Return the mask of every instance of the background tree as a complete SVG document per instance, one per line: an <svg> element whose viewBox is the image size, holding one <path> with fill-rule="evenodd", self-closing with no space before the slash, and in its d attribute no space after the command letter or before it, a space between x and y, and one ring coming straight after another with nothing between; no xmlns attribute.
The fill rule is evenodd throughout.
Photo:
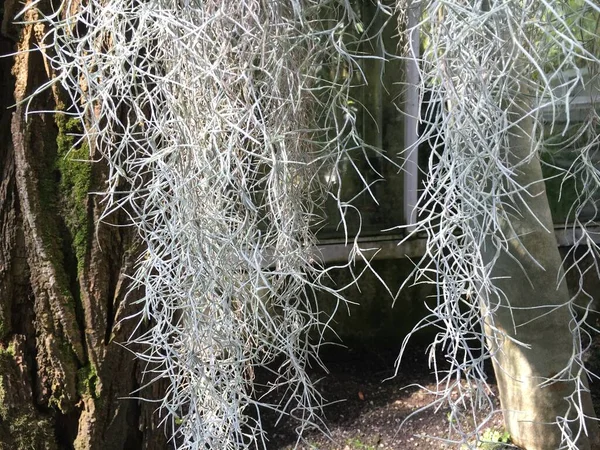
<svg viewBox="0 0 600 450"><path fill-rule="evenodd" d="M598 448L597 430L582 359L590 329L584 322L590 303L579 307L567 290L540 166L546 130L559 128L559 115L567 113L563 133L570 127L569 116L570 100L582 86L597 90L598 54L590 51L590 43L598 39L598 6L587 2L426 2L418 2L425 14L420 26L427 42L420 70L423 90L427 90L435 105L441 105L422 140L443 141L443 146L435 147L430 161L427 183L418 209L421 215L417 230L429 233L428 251L418 272L426 279L433 279L442 286L437 308L425 322L444 325L445 330L437 335L431 352L440 347L453 367L441 383L440 402L447 402L456 416L462 416L465 397L452 398L452 390L463 391L463 379L476 390L470 402L474 409L486 396L484 363L489 357L495 368L506 425L515 443L527 449ZM598 185L596 177L584 175L597 172L590 152L597 153L597 108L593 100L587 107L582 123L572 127L586 132L576 148L576 161L563 176L571 178L579 171L584 174L572 208L582 243L592 261L597 261L598 249L586 228L595 218L583 224L582 212L584 205L594 204ZM569 70L577 74L570 80L563 78ZM583 78L588 69L594 76Z"/></svg>

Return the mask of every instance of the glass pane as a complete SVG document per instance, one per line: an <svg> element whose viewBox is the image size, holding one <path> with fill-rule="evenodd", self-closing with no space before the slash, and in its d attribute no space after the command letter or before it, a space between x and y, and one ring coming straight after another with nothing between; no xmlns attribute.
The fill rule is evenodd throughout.
<svg viewBox="0 0 600 450"><path fill-rule="evenodd" d="M370 38L357 48L357 54L366 56L375 55L381 58L364 58L361 62L361 70L367 79L356 86L352 92L357 118L357 127L361 138L366 145L381 150L377 151L366 148L353 149L350 157L340 163L338 175L331 170L324 170L321 174L322 180L328 183L342 202L349 202L361 212L362 218L355 209L345 208L345 214L348 236L354 236L361 228L361 236L372 236L404 223L403 202L403 179L400 168L402 161L400 153L403 149L403 115L399 112L401 104L404 74L404 66L401 60L391 58L383 51L392 52L398 48L399 38L395 29L397 17L390 18L378 10L375 2L363 1L360 10L364 33ZM342 239L346 235L336 200L330 198L324 205L325 222L320 225L319 239ZM385 21L389 21L382 34L378 33Z"/></svg>

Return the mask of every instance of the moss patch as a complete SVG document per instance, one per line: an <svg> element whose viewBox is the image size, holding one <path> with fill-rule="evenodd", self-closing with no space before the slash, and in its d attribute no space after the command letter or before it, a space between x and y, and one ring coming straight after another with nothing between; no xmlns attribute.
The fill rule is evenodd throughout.
<svg viewBox="0 0 600 450"><path fill-rule="evenodd" d="M89 228L87 206L87 197L90 189L91 167L89 160L89 147L85 141L78 142L78 137L82 132L82 125L78 119L68 119L64 114L57 113L55 119L58 128L57 145L57 153L55 163L55 167L60 176L59 187L63 217L72 237L72 245L77 261L78 271L82 269L86 254Z"/></svg>
<svg viewBox="0 0 600 450"><path fill-rule="evenodd" d="M87 197L90 188L91 166L89 162L89 148L86 142L79 143L78 137L82 132L82 127L79 119L69 119L61 112L55 114L55 120L58 130L56 138L56 152L48 152L44 156L44 164L45 170L40 172L39 189L44 224L43 238L50 257L55 266L59 266L68 263L65 253L71 247L77 261L77 266L80 270L84 261L87 245L88 228ZM69 283L65 280L60 280L60 284L67 291ZM57 223L56 217L64 217L64 224ZM65 226L67 230L59 231ZM68 231L67 236L63 231Z"/></svg>
<svg viewBox="0 0 600 450"><path fill-rule="evenodd" d="M56 409L64 414L68 414L72 409L76 400L76 377L77 365L74 358L73 349L68 341L56 339L52 344L52 355L57 355L60 362L54 360L51 364L56 375L50 379L51 383L51 391L48 400L48 406ZM60 367L62 373L57 373L56 367Z"/></svg>
<svg viewBox="0 0 600 450"><path fill-rule="evenodd" d="M51 421L35 410L31 404L24 402L17 394L15 389L20 383L20 373L10 348L0 350L0 450L28 450L32 449L53 450L57 448Z"/></svg>
<svg viewBox="0 0 600 450"><path fill-rule="evenodd" d="M98 375L95 367L91 364L88 364L77 371L77 380L78 392L81 397L91 397L95 399L98 398L98 394L96 390L97 386L98 379Z"/></svg>
<svg viewBox="0 0 600 450"><path fill-rule="evenodd" d="M49 450L56 449L56 445L53 443L54 439L54 435L53 430L48 420L38 418L32 414L23 414L13 418L9 424L9 431L14 444L10 446L12 450L16 449L21 450L40 449Z"/></svg>

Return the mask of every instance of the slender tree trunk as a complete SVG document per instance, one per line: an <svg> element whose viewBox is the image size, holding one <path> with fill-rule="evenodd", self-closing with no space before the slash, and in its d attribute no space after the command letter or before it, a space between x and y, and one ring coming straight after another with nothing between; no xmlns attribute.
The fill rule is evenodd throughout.
<svg viewBox="0 0 600 450"><path fill-rule="evenodd" d="M107 168L102 162L90 163L73 161L73 157L100 161L98 151L77 143L70 133L78 132L78 126L62 115L44 113L25 115L25 105L7 109L30 94L54 75L39 52L26 52L35 48L46 31L42 25L15 26L10 22L20 4L14 0L5 0L0 41L2 55L21 50L16 58L0 58L2 83L0 98L2 113L0 123L0 225L0 449L166 449L168 444L153 404L126 398L142 385L141 367L130 352L121 345L134 331L134 321L122 321L136 311L134 303L142 293L130 291L129 275L141 250L132 228L111 226L126 224L125 213L114 214L102 225L98 220L103 208L100 196L87 193L102 191ZM58 89L35 96L29 107L30 111L68 109ZM143 390L136 395L157 398L159 387ZM49 1L41 1L37 8L49 9ZM30 12L24 19L35 19L35 12Z"/></svg>
<svg viewBox="0 0 600 450"><path fill-rule="evenodd" d="M487 335L494 337L489 341L493 350L498 350L493 361L506 425L514 443L528 450L557 450L561 443L561 433L556 423L558 417L576 419L578 415L566 398L577 392L578 386L587 386L587 376L579 372L580 366L569 363L577 346L572 329L574 325L572 316L567 305L570 298L565 280L557 284L562 271L562 263L553 229L553 223L545 190L539 159L535 158L525 165L520 164L530 155L532 128L531 120L519 120L522 114L515 105L512 123L519 123L511 128L508 160L512 166L517 166L516 179L521 186L529 186L520 200L516 195L511 205L516 209L510 224L505 224L503 232L508 238L507 249L497 254L492 245L487 245L487 261L497 258L492 274L495 278L495 285L503 290L505 297L491 303L500 304L493 321L487 320ZM594 420L586 420L588 436L583 433L577 441L579 450L599 448L597 424ZM595 417L590 392L580 392L582 409L590 418ZM575 436L580 431L578 422L573 422L570 427ZM556 377L562 379L572 377L572 380L543 383ZM529 99L524 88L521 99ZM529 348L516 344L514 340L527 344ZM562 373L571 364L571 372Z"/></svg>

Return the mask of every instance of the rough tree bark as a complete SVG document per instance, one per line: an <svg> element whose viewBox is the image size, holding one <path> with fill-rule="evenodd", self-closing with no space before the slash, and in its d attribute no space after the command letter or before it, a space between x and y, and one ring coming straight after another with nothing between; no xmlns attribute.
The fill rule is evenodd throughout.
<svg viewBox="0 0 600 450"><path fill-rule="evenodd" d="M168 445L154 404L126 398L143 384L140 365L129 350L120 345L133 332L134 322L120 320L135 312L134 302L141 292L126 293L131 288L128 278L140 250L132 228L97 224L103 208L100 196L87 193L102 190L107 168L102 162L90 163L73 161L72 156L99 161L98 151L81 144L67 157L76 140L68 134L77 131L78 125L67 120L65 116L45 113L25 115L24 105L10 108L53 76L39 52L26 52L35 48L45 31L42 25L13 26L12 19L22 4L14 0L6 0L3 5L0 51L4 55L20 50L19 56L1 58L0 181L0 449L166 449ZM56 89L35 96L29 110L49 110L69 108ZM111 215L107 222L126 224L125 213ZM141 396L156 397L160 389L156 386L141 391ZM41 1L38 8L49 8L50 1ZM25 19L35 19L33 11Z"/></svg>

